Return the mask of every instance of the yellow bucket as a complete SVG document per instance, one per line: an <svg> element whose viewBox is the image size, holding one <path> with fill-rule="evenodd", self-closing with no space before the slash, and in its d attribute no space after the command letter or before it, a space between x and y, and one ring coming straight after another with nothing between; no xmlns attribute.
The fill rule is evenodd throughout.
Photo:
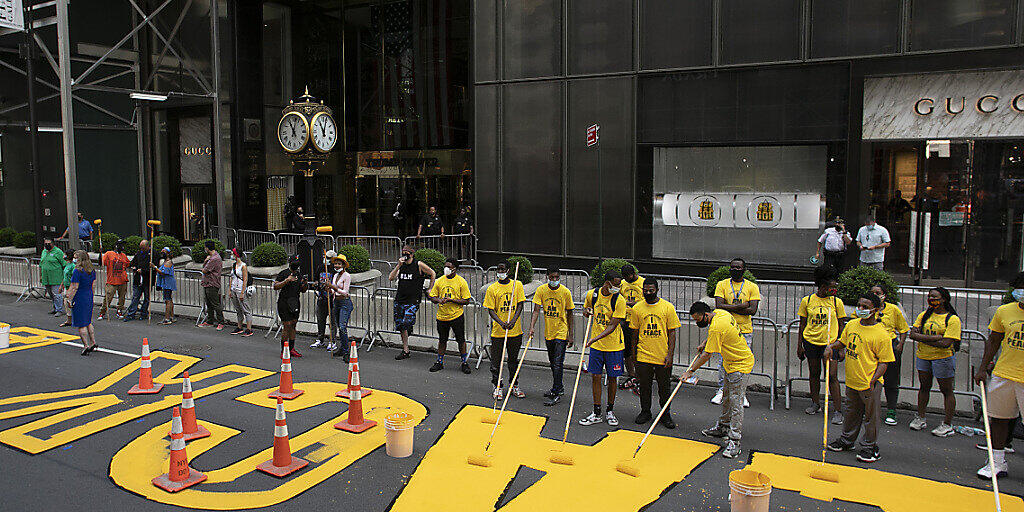
<svg viewBox="0 0 1024 512"><path fill-rule="evenodd" d="M730 473L729 477L731 512L768 512L769 508L770 495L772 487L770 478L762 473L750 470L735 470Z"/></svg>
<svg viewBox="0 0 1024 512"><path fill-rule="evenodd" d="M0 349L5 349L9 347L9 336L11 327L9 324L0 322Z"/></svg>
<svg viewBox="0 0 1024 512"><path fill-rule="evenodd" d="M397 458L402 458L410 456L413 450L414 426L414 416L405 412L397 412L385 417L384 423L386 438L386 452L389 456Z"/></svg>

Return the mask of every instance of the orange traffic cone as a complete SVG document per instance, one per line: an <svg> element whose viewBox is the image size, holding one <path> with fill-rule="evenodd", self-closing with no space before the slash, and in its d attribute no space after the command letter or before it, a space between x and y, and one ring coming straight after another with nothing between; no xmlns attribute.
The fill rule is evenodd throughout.
<svg viewBox="0 0 1024 512"><path fill-rule="evenodd" d="M290 351L288 342L284 342L284 347L282 353L282 362L279 389L269 394L269 398L281 398L289 400L293 399L303 394L303 390L293 388L292 373Z"/></svg>
<svg viewBox="0 0 1024 512"><path fill-rule="evenodd" d="M353 362L354 367L351 373L351 379L349 385L349 391L350 395L349 400L348 413L346 419L334 425L334 428L356 433L360 433L378 424L374 421L363 418L362 395L359 377L359 370L358 361Z"/></svg>
<svg viewBox="0 0 1024 512"><path fill-rule="evenodd" d="M350 347L350 351L348 367L348 384L347 388L336 393L336 397L349 398L352 386L353 369L357 367L358 360L357 353L357 344L355 340L352 340ZM364 397L369 396L373 391L369 389L361 390L361 396Z"/></svg>
<svg viewBox="0 0 1024 512"><path fill-rule="evenodd" d="M273 458L257 466L257 470L279 477L284 477L306 466L310 463L302 458L291 456L290 446L286 422L286 417L282 397L277 397L277 409L275 417L273 452Z"/></svg>
<svg viewBox="0 0 1024 512"><path fill-rule="evenodd" d="M154 394L161 391L163 384L153 382L149 347L147 338L143 338L142 352L140 366L139 379L139 383L131 388L127 393L132 395L139 394Z"/></svg>
<svg viewBox="0 0 1024 512"><path fill-rule="evenodd" d="M207 475L189 467L185 442L183 438L183 431L179 408L175 406L172 411L172 421L169 472L152 479L152 484L168 492L176 492L207 480Z"/></svg>
<svg viewBox="0 0 1024 512"><path fill-rule="evenodd" d="M193 398L192 389L189 374L186 370L183 374L183 392L181 410L181 419L183 426L183 440L188 441L211 436L211 432L203 426L198 425L195 404Z"/></svg>

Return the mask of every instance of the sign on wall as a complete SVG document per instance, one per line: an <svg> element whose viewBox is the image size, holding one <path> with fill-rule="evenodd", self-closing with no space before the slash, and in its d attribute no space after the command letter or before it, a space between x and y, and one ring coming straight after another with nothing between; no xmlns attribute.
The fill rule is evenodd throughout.
<svg viewBox="0 0 1024 512"><path fill-rule="evenodd" d="M210 117L179 118L179 158L182 184L213 184L213 179L211 125Z"/></svg>
<svg viewBox="0 0 1024 512"><path fill-rule="evenodd" d="M656 197L656 204L660 203L661 222L667 226L736 228L750 228L819 229L821 202L819 194L784 192L758 193L689 193L666 193Z"/></svg>
<svg viewBox="0 0 1024 512"><path fill-rule="evenodd" d="M22 0L0 0L0 35L12 31L22 31L25 29L23 4Z"/></svg>

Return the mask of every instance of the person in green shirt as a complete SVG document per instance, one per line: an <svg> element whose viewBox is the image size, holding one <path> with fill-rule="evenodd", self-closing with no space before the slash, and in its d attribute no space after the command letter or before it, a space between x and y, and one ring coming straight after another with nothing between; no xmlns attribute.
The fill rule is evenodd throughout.
<svg viewBox="0 0 1024 512"><path fill-rule="evenodd" d="M53 305L52 310L48 313L57 317L64 314L63 298L60 291L63 278L65 264L64 253L61 249L54 246L52 239L46 238L44 241L44 248L41 254L39 266L40 272L40 283L45 290L47 295L51 298Z"/></svg>
<svg viewBox="0 0 1024 512"><path fill-rule="evenodd" d="M60 288L60 293L64 296L71 285L71 279L75 268L74 261L74 252L69 252L64 255L65 266L64 267L62 281ZM66 321L59 326L64 327L72 325L72 313L70 303L71 299L65 296L64 305L64 310L66 314Z"/></svg>

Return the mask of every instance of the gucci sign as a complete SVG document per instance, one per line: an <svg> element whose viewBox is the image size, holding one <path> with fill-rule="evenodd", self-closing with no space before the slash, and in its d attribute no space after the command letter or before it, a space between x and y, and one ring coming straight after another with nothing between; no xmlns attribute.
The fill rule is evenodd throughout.
<svg viewBox="0 0 1024 512"><path fill-rule="evenodd" d="M1000 97L993 94L988 94L979 97L973 102L973 106L979 113L986 114L994 113L1000 109ZM963 112L967 104L968 100L966 96L947 97L940 101L939 109L944 107L944 112L949 115L957 115ZM913 110L917 115L928 116L936 110L936 100L929 97L922 97L913 104ZM1019 113L1024 113L1024 92L1015 96L1008 102L1009 108Z"/></svg>
<svg viewBox="0 0 1024 512"><path fill-rule="evenodd" d="M186 146L182 148L183 154L187 156L212 156L212 148L209 146Z"/></svg>

